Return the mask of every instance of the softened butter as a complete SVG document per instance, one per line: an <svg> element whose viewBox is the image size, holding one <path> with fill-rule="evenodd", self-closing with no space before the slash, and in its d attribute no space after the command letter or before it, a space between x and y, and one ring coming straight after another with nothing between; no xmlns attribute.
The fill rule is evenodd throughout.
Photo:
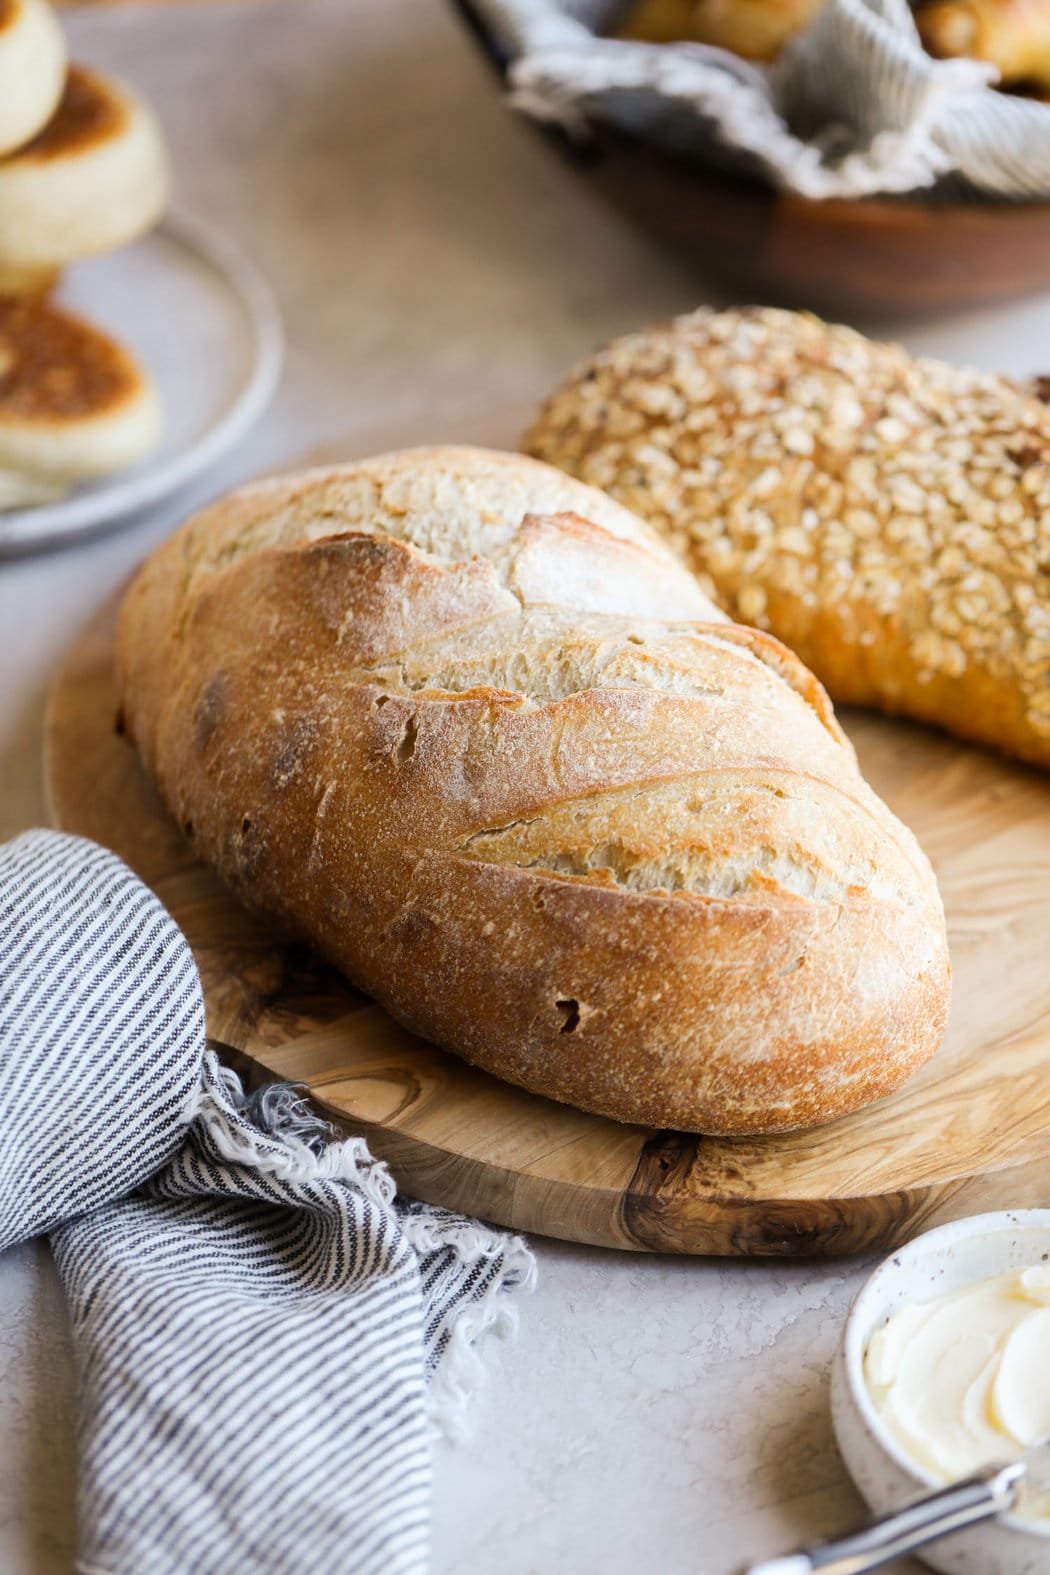
<svg viewBox="0 0 1050 1575"><path fill-rule="evenodd" d="M960 1479L985 1465L1017 1458L1027 1449L1050 1438L1050 1266L1018 1270L971 1285L922 1305L905 1306L871 1337L865 1360L866 1382L879 1413L898 1443L919 1464L944 1481Z"/></svg>

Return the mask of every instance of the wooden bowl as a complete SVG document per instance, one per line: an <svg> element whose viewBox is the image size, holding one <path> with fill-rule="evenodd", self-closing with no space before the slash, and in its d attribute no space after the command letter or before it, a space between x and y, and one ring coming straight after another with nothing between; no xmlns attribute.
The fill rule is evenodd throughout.
<svg viewBox="0 0 1050 1575"><path fill-rule="evenodd" d="M537 130L602 197L628 219L695 262L704 277L738 299L754 299L847 314L928 314L1029 295L1050 288L1050 202L963 201L916 197L817 201L778 191L762 182L715 174L608 127L594 125L592 140L582 149L556 128L537 126ZM508 63L467 0L452 1L501 78Z"/></svg>

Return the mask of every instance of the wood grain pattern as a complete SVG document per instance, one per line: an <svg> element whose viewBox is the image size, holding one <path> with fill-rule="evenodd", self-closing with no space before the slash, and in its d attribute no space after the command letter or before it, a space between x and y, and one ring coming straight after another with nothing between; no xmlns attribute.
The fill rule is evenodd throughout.
<svg viewBox="0 0 1050 1575"><path fill-rule="evenodd" d="M1050 283L1050 201L1011 202L980 198L954 200L916 196L814 201L756 180L721 174L631 138L612 127L595 124L585 145L553 126L536 129L588 187L637 226L673 248L736 301L754 300L840 314L927 314L1037 293ZM487 33L470 0L453 0L453 5L502 79L507 63L495 39Z"/></svg>
<svg viewBox="0 0 1050 1575"><path fill-rule="evenodd" d="M54 823L112 846L154 888L187 933L202 971L211 1031L252 1081L284 1076L308 1084L319 1104L389 1160L406 1192L522 1229L615 1247L698 1254L839 1254L893 1245L931 1223L996 1206L1050 1206L1050 970L1045 961L1050 918L1050 779L916 727L861 715L845 717L869 779L918 834L937 868L948 912L956 995L946 1045L902 1092L823 1129L773 1138L713 1140L619 1125L546 1101L499 1082L408 1034L312 954L252 918L192 855L115 726L112 662L113 608L107 609L76 644L50 695L47 744L48 791Z"/></svg>

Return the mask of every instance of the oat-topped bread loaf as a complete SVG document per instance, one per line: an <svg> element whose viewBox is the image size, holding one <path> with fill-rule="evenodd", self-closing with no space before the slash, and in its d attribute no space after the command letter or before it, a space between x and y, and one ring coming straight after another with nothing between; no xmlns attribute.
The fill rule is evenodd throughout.
<svg viewBox="0 0 1050 1575"><path fill-rule="evenodd" d="M656 526L733 618L770 630L795 650L839 702L870 705L932 723L1043 765L1050 765L1050 408L999 377L920 358L807 315L761 309L697 313L620 340L579 368L547 402L525 443L530 452L609 492Z"/></svg>
<svg viewBox="0 0 1050 1575"><path fill-rule="evenodd" d="M306 937L407 1026L513 1083L618 1119L713 1132L760 1132L825 1121L892 1090L937 1047L944 1025L949 983L943 916L931 870L913 838L866 785L820 686L772 637L725 622L670 553L636 518L600 494L530 459L466 449L428 449L251 485L193 519L150 558L127 593L119 629L119 681L125 722L165 799L196 848L248 903Z"/></svg>

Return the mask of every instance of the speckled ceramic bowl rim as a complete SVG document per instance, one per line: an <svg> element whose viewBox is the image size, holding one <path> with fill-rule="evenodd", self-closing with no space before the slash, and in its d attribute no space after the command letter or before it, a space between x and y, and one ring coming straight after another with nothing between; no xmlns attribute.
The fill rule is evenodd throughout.
<svg viewBox="0 0 1050 1575"><path fill-rule="evenodd" d="M885 1427L868 1390L864 1372L866 1337L876 1329L867 1315L882 1286L901 1272L905 1261L919 1262L931 1247L950 1245L954 1241L1020 1228L1045 1228L1050 1249L1050 1208L994 1212L953 1221L918 1236L885 1258L864 1283L852 1306L843 1330L844 1369L849 1391L870 1434L894 1463L920 1486L937 1492L946 1484L931 1474L900 1446ZM1037 1540L1050 1541L1050 1525L1043 1527L1030 1520L1008 1515L1001 1517L1002 1523Z"/></svg>

